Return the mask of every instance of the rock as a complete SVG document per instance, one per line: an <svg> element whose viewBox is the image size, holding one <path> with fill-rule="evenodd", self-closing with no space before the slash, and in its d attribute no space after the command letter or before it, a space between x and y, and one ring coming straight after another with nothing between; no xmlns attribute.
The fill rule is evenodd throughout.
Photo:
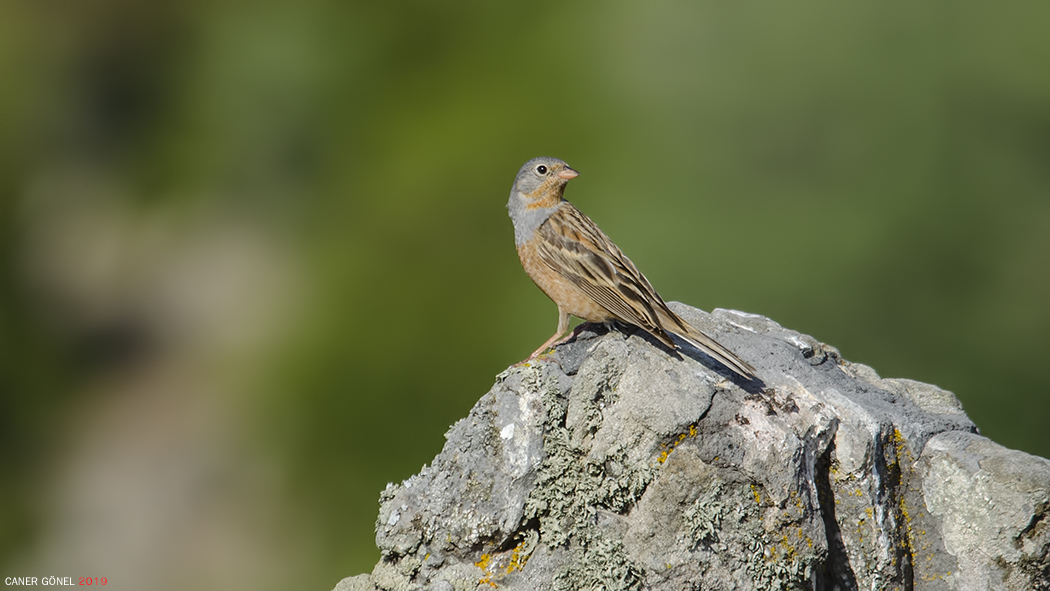
<svg viewBox="0 0 1050 591"><path fill-rule="evenodd" d="M370 576L366 574L359 575L345 578L338 583L333 591L371 591L376 588L370 580Z"/></svg>
<svg viewBox="0 0 1050 591"><path fill-rule="evenodd" d="M593 328L534 364L506 369L468 415L449 430L445 447L428 468L383 492L375 537L382 556L372 573L344 580L337 589L429 590L698 589L1050 589L1050 461L1005 448L979 435L951 392L910 380L880 378L872 368L843 360L837 350L760 316L719 309L710 315L677 303L674 310L756 366L762 383L739 383L730 372L694 349L676 355L638 330Z"/></svg>

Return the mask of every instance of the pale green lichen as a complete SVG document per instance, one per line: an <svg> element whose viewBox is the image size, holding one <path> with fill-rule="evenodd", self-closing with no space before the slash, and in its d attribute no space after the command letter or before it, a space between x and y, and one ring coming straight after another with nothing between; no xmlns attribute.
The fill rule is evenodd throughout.
<svg viewBox="0 0 1050 591"><path fill-rule="evenodd" d="M588 458L586 450L573 442L572 432L564 426L568 403L555 388L546 388L542 396L547 412L544 447L545 455L536 483L525 504L524 519L538 521L541 541L550 547L564 546L569 549L572 559L555 577L554 589L588 589L625 590L639 588L643 572L629 560L621 542L606 539L597 526L597 513L600 508L621 514L630 510L642 495L656 473L652 468L629 468L626 453L621 449L612 449L600 461ZM584 409L588 431L600 428L601 414L597 406L603 401L598 397L587 402L588 407ZM613 391L612 378L604 379L605 387L599 389L607 393Z"/></svg>
<svg viewBox="0 0 1050 591"><path fill-rule="evenodd" d="M699 496L696 500L684 513L687 528L691 535L693 549L697 548L703 545L721 550L725 550L725 545L719 542L719 533L722 528L723 519L729 514L729 508L722 502L723 492L723 486L722 482L716 482Z"/></svg>
<svg viewBox="0 0 1050 591"><path fill-rule="evenodd" d="M621 542L607 539L595 528L586 528L580 532L580 539L574 544L572 560L558 571L553 580L553 590L558 591L573 591L581 589L587 589L611 591L624 591L637 589L641 587L643 573L628 558Z"/></svg>
<svg viewBox="0 0 1050 591"><path fill-rule="evenodd" d="M539 520L541 537L549 546L562 546L580 528L592 525L599 507L621 513L629 509L639 499L654 476L653 469L626 469L626 459L623 450L616 451L601 463L587 459L583 451L573 446L567 429L558 426L547 433L545 444L546 454L537 483L526 502L525 518ZM618 474L612 474L608 467L619 466Z"/></svg>
<svg viewBox="0 0 1050 591"><path fill-rule="evenodd" d="M711 480L694 502L683 511L682 516L686 539L706 568L724 569L735 573L734 578L754 582L754 589L807 589L812 569L818 559L812 540L806 537L803 524L806 517L803 513L789 509L755 502L766 497L760 485L739 483L729 484L716 477ZM765 522L772 520L769 528Z"/></svg>

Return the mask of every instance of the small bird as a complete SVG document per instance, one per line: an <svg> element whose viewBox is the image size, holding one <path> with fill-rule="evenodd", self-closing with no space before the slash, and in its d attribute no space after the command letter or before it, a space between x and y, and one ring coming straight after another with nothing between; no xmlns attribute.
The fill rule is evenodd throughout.
<svg viewBox="0 0 1050 591"><path fill-rule="evenodd" d="M563 161L552 157L539 157L526 162L517 174L507 206L514 228L516 248L523 267L532 280L558 307L559 317L557 331L524 361L532 360L549 348L567 341L573 334L558 340L568 330L570 315L590 322L620 321L641 327L667 346L676 349L669 332L677 335L747 380L755 379L755 369L699 329L692 326L673 312L636 267L592 220L562 197L567 182L580 175Z"/></svg>

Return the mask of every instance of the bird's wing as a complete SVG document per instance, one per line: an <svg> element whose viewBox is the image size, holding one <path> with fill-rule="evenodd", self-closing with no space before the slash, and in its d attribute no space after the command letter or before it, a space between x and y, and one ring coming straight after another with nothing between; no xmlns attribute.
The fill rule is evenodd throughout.
<svg viewBox="0 0 1050 591"><path fill-rule="evenodd" d="M641 272L597 226L594 222L568 202L564 202L537 230L539 241L537 251L544 264L579 288L583 292L618 318L644 329L672 348L676 347L668 332L678 335L744 378L750 380L755 378L755 369L709 336L682 319L669 308Z"/></svg>
<svg viewBox="0 0 1050 591"><path fill-rule="evenodd" d="M541 260L551 269L572 283L597 303L620 319L643 328L670 346L675 346L660 323L661 316L675 317L645 277L608 237L585 215L568 202L564 202L538 229L539 245L537 250Z"/></svg>

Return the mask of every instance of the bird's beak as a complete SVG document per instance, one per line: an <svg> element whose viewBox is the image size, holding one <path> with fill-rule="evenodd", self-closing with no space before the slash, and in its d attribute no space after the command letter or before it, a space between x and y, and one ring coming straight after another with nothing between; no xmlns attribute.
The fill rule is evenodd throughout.
<svg viewBox="0 0 1050 591"><path fill-rule="evenodd" d="M565 167L558 173L558 177L564 179L568 180L577 177L580 173L568 167Z"/></svg>

